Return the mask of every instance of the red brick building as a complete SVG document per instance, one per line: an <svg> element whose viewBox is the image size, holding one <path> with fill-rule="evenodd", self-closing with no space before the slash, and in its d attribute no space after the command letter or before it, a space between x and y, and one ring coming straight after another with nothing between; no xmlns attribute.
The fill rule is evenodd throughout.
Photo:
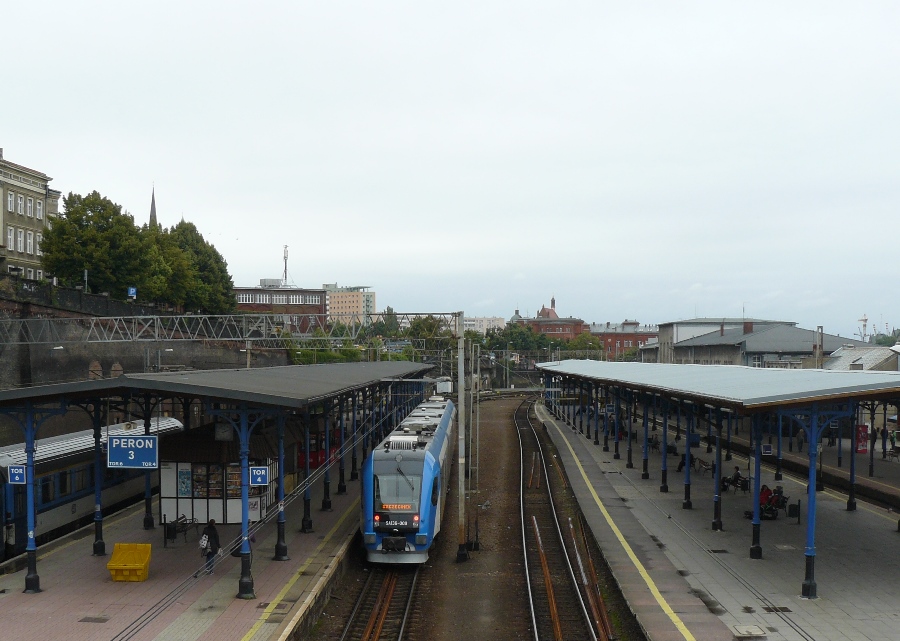
<svg viewBox="0 0 900 641"><path fill-rule="evenodd" d="M519 310L516 310L511 322L529 327L533 331L546 335L550 338L558 338L564 340L570 340L585 332L589 331L589 327L582 319L572 318L560 318L555 309L555 298L551 298L551 304L550 308L543 306L535 318L527 318L519 315Z"/></svg>
<svg viewBox="0 0 900 641"><path fill-rule="evenodd" d="M318 327L324 328L327 324L326 303L326 293L324 289L308 289L284 286L280 280L272 279L262 279L259 287L235 287L234 291L237 303L237 312L242 313L253 313L279 315L283 317L284 328L292 332L309 332Z"/></svg>
<svg viewBox="0 0 900 641"><path fill-rule="evenodd" d="M608 323L602 324L591 324L590 329L591 334L598 337L603 345L607 360L615 360L622 354L645 345L649 342L654 342L658 340L659 332L658 326L648 325L641 326L637 320L630 321L626 320L619 324Z"/></svg>

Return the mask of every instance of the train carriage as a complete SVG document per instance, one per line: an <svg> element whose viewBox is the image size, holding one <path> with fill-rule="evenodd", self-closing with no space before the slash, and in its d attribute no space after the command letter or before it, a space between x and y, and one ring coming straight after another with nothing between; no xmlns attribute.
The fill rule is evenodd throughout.
<svg viewBox="0 0 900 641"><path fill-rule="evenodd" d="M428 558L428 551L441 527L442 512L446 502L454 442L452 437L455 427L456 411L453 403L441 397L431 397L417 407L380 443L375 447L362 466L361 481L362 498L361 529L368 560L375 563L424 563Z"/></svg>

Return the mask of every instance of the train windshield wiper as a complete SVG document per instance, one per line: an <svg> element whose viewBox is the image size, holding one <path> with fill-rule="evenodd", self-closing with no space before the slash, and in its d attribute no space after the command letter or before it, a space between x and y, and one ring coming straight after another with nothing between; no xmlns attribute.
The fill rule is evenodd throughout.
<svg viewBox="0 0 900 641"><path fill-rule="evenodd" d="M402 470L398 464L397 469L399 473L406 481L409 485L412 490L415 491L415 486L407 476Z"/></svg>

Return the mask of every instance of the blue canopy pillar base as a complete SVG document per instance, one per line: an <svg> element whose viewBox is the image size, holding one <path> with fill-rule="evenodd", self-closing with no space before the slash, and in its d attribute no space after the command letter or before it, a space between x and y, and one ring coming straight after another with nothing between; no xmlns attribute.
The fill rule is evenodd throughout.
<svg viewBox="0 0 900 641"><path fill-rule="evenodd" d="M93 547L92 554L95 556L106 556L105 547L105 543L102 537L102 521L95 521L95 540L93 543Z"/></svg>
<svg viewBox="0 0 900 641"><path fill-rule="evenodd" d="M691 494L691 486L688 482L684 486L684 499L682 505L683 509L692 509Z"/></svg>
<svg viewBox="0 0 900 641"><path fill-rule="evenodd" d="M856 511L855 488L855 483L850 483L848 498L846 507L847 511Z"/></svg>
<svg viewBox="0 0 900 641"><path fill-rule="evenodd" d="M311 499L305 496L304 501L304 513L302 518L300 531L303 533L309 533L313 531L313 523L311 517Z"/></svg>
<svg viewBox="0 0 900 641"><path fill-rule="evenodd" d="M648 469L648 461L647 459L643 459L643 465L641 479L646 480L650 478L649 470Z"/></svg>
<svg viewBox="0 0 900 641"><path fill-rule="evenodd" d="M667 469L663 469L661 472L661 478L660 493L668 493L669 489L667 481Z"/></svg>
<svg viewBox="0 0 900 641"><path fill-rule="evenodd" d="M714 508L714 518L711 526L713 531L723 531L723 526L721 516L721 505L720 501L716 501Z"/></svg>
<svg viewBox="0 0 900 641"><path fill-rule="evenodd" d="M25 577L25 588L23 593L30 594L39 593L41 592L40 583L40 578L37 572L37 565L36 550L27 550L26 556L27 558L27 573Z"/></svg>
<svg viewBox="0 0 900 641"><path fill-rule="evenodd" d="M250 568L250 552L241 552L241 576L239 580L239 590L235 598L249 600L256 599L254 588L254 584Z"/></svg>
<svg viewBox="0 0 900 641"><path fill-rule="evenodd" d="M752 528L752 544L750 550L750 559L762 559L763 555L762 552L762 548L760 544L760 523L753 523Z"/></svg>
<svg viewBox="0 0 900 641"><path fill-rule="evenodd" d="M804 598L813 599L817 598L817 585L814 577L815 555L806 555L806 559L805 578L802 585L801 596Z"/></svg>
<svg viewBox="0 0 900 641"><path fill-rule="evenodd" d="M286 543L285 542L285 522L282 520L277 523L277 540L275 546L275 551L273 559L275 561L286 561L290 560Z"/></svg>

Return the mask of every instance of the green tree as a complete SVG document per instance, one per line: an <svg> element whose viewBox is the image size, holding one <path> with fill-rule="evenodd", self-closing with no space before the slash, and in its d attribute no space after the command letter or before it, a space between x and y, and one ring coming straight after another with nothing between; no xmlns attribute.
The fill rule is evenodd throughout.
<svg viewBox="0 0 900 641"><path fill-rule="evenodd" d="M185 253L196 274L196 278L190 290L186 292L184 309L212 314L231 314L237 306L233 291L234 285L227 269L227 263L215 247L205 240L194 224L181 220L170 232L177 247Z"/></svg>
<svg viewBox="0 0 900 641"><path fill-rule="evenodd" d="M132 216L122 212L121 206L93 191L86 196L70 193L63 198L64 211L45 232L41 246L43 268L47 274L55 276L65 286L74 287L83 283L86 269L89 290L95 292L108 292L115 297L125 298L129 286L142 287L151 273L152 257L146 240L135 225Z"/></svg>

